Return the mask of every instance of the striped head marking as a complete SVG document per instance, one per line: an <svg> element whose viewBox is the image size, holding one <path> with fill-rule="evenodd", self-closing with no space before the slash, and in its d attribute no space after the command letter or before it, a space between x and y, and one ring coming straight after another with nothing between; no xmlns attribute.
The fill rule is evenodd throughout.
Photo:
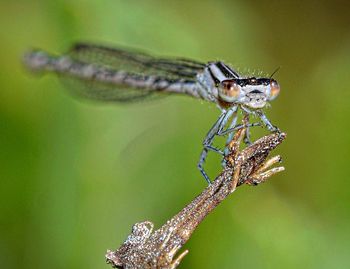
<svg viewBox="0 0 350 269"><path fill-rule="evenodd" d="M218 86L218 90L219 98L223 101L229 103L235 103L241 104L253 109L263 108L267 102L272 100L276 98L280 91L280 87L276 80L269 78L259 78L251 77L249 78L242 78L228 79L221 81Z"/></svg>

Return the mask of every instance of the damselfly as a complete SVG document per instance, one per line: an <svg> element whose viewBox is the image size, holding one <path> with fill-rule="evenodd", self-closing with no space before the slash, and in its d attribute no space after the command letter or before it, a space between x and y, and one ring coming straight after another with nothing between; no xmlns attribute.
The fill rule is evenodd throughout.
<svg viewBox="0 0 350 269"><path fill-rule="evenodd" d="M209 151L213 151L224 155L226 151L221 151L213 146L214 136L229 135L228 140L232 139L233 132L243 126L236 125L238 108L247 116L256 115L271 132L279 130L268 120L262 110L268 102L274 99L279 93L280 87L276 80L271 77L245 77L240 75L232 68L220 61L204 63L186 59L176 59L156 58L143 53L122 49L111 48L103 46L90 44L77 44L67 53L61 56L53 56L42 51L33 51L25 55L25 64L34 71L47 71L56 73L70 83L71 90L78 95L92 99L113 102L130 102L165 93L183 94L215 103L221 111L221 115L209 131L203 142L203 149L197 166L208 183L212 182L202 167ZM247 135L245 141L249 144L249 135ZM247 127L261 124L254 123L247 126Z"/></svg>

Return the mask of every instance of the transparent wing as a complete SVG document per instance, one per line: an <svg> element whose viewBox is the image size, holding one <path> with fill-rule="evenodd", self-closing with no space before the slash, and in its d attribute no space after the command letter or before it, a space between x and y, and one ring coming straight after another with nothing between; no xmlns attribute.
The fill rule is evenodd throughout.
<svg viewBox="0 0 350 269"><path fill-rule="evenodd" d="M88 44L76 44L67 54L70 58L81 63L92 64L111 71L121 71L126 72L130 76L146 77L152 75L171 82L183 81L183 80L196 82L196 77L197 73L203 71L205 64L185 59L167 59L157 58L138 52L132 52L128 50L118 49ZM65 75L61 73L60 77L63 82L75 95L90 99L114 102L133 102L167 95L165 91L156 91L141 87L135 88L125 85L117 85L92 79L88 80Z"/></svg>
<svg viewBox="0 0 350 269"><path fill-rule="evenodd" d="M206 64L186 59L170 59L156 58L146 54L134 51L106 47L97 45L87 44L76 44L68 54L72 58L83 62L96 64L117 70L122 70L132 74L154 75L164 77L168 79L195 79L197 73L203 70Z"/></svg>
<svg viewBox="0 0 350 269"><path fill-rule="evenodd" d="M166 94L161 94L157 92L152 91L142 90L135 88L128 87L128 88L121 87L117 87L112 84L104 83L94 80L84 80L68 76L60 76L60 79L65 87L76 97L107 102L112 102L129 103L141 101L146 100L150 100L166 96Z"/></svg>

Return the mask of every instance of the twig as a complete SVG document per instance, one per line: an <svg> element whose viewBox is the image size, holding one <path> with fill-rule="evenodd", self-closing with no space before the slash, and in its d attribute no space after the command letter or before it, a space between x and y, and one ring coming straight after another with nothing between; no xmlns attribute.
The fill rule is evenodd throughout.
<svg viewBox="0 0 350 269"><path fill-rule="evenodd" d="M127 238L125 242L115 251L108 250L106 256L108 263L117 268L131 269L132 268L152 268L173 269L177 267L183 258L188 253L188 249L184 251L175 258L176 254L189 238L196 228L207 215L221 202L239 186L243 184L256 185L265 181L272 175L284 170L284 167L269 168L274 164L281 161L280 156L276 156L267 160L269 153L285 139L286 135L283 133L275 133L261 138L253 144L239 152L239 147L245 133L245 129L239 129L229 145L230 153L225 157L226 167L210 186L209 186L189 204L159 229L153 232L153 223L148 221L137 223L133 226L131 234Z"/></svg>

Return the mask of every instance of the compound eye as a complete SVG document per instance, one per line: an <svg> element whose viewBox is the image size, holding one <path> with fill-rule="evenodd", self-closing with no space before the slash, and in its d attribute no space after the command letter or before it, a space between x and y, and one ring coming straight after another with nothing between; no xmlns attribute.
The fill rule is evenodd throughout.
<svg viewBox="0 0 350 269"><path fill-rule="evenodd" d="M276 80L271 80L270 83L270 88L271 88L269 100L273 100L274 99L278 96L280 92L280 87Z"/></svg>
<svg viewBox="0 0 350 269"><path fill-rule="evenodd" d="M239 86L235 80L225 80L221 82L219 86L219 95L223 101L229 102L233 102L237 100L240 95L241 91L241 87Z"/></svg>

